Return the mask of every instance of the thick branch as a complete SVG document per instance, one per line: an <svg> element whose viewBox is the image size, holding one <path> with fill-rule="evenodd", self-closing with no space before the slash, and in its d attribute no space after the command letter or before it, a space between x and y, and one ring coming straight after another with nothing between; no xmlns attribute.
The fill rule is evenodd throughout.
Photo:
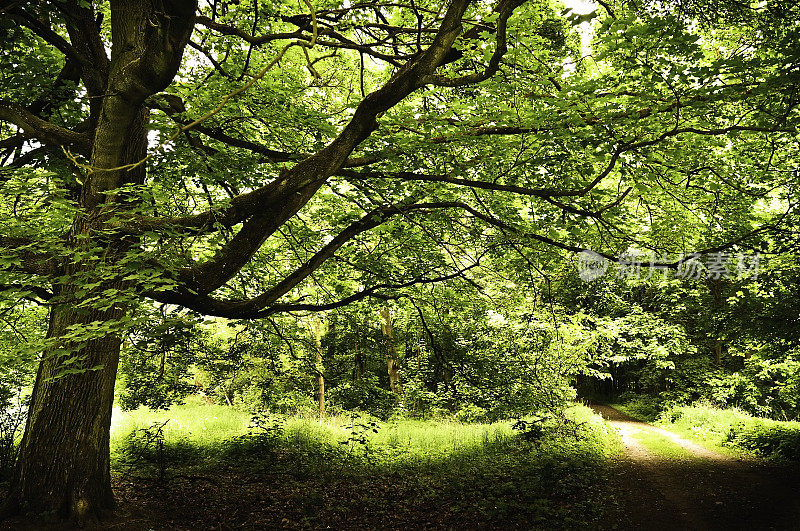
<svg viewBox="0 0 800 531"><path fill-rule="evenodd" d="M29 292L42 301L48 301L54 296L53 293L46 289L39 286L15 284L0 284L0 291L24 292ZM34 299L35 302L41 302L35 299Z"/></svg>
<svg viewBox="0 0 800 531"><path fill-rule="evenodd" d="M88 135L76 132L53 124L36 116L19 104L0 99L0 121L5 121L21 128L29 138L34 138L45 144L67 146L87 157L91 155L91 139Z"/></svg>
<svg viewBox="0 0 800 531"><path fill-rule="evenodd" d="M6 271L43 275L53 275L56 271L56 265L55 261L51 255L36 249L36 242L26 238L8 237L4 237L0 236L0 253L6 262L8 263L1 268Z"/></svg>
<svg viewBox="0 0 800 531"><path fill-rule="evenodd" d="M356 109L353 117L337 138L319 152L297 164L279 179L256 191L234 199L227 213L230 223L230 214L240 209L255 213L242 227L229 244L219 250L213 258L193 268L181 271L179 276L180 280L202 294L210 293L232 278L273 232L301 209L328 178L341 168L354 149L376 129L378 115L390 109L421 86L420 79L432 72L441 64L461 30L461 20L469 0L453 0L430 47L418 57L406 64L381 88L365 97ZM211 222L215 217L203 219L203 225Z"/></svg>
<svg viewBox="0 0 800 531"><path fill-rule="evenodd" d="M483 71L465 75L455 78L450 78L440 75L430 75L422 80L423 83L438 86L455 87L476 84L492 77L499 69L500 63L507 50L507 43L506 32L508 19L516 8L523 4L525 0L502 0L495 9L499 14L497 21L496 46L487 66Z"/></svg>
<svg viewBox="0 0 800 531"><path fill-rule="evenodd" d="M169 294L159 293L147 294L155 300L171 304L179 304L204 314L230 318L262 318L279 313L298 311L323 311L338 308L369 297L384 300L396 299L405 296L401 294L386 294L385 291L396 291L417 285L443 282L464 276L464 273L478 266L477 262L450 274L429 278L417 278L401 283L387 283L377 284L359 291L337 301L323 304L315 304L299 302L294 302L275 304L260 310L253 309L243 313L237 306L239 302L220 301L207 296L182 299L177 299Z"/></svg>

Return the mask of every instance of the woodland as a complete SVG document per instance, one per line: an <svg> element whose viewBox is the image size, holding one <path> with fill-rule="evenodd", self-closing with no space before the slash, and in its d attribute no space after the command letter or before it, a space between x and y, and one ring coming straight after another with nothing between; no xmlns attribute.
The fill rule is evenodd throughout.
<svg viewBox="0 0 800 531"><path fill-rule="evenodd" d="M650 505L625 490L638 469L629 444L638 444L673 467L696 463L665 440L623 438L600 403L754 468L764 478L785 477L800 459L800 6L792 0L448 0L0 0L0 526L16 529L87 527L130 529L625 528L624 514ZM769 495L790 496L790 487L776 486Z"/></svg>

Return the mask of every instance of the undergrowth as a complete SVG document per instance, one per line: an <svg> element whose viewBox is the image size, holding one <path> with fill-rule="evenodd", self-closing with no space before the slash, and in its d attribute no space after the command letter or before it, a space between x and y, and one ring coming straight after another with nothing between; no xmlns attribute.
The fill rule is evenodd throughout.
<svg viewBox="0 0 800 531"><path fill-rule="evenodd" d="M548 526L554 521L556 527L580 527L600 517L602 507L599 501L606 458L619 450L617 436L599 417L583 406L571 407L562 418L528 417L522 423L510 421L491 423L464 423L453 420L397 420L384 422L366 415L351 414L319 419L259 413L251 417L231 408L208 405L183 405L159 413L143 409L115 415L112 436L113 467L120 474L129 471L154 480L159 476L198 474L212 475L232 469L243 469L253 474L266 474L306 485L303 489L314 491L329 483L349 478L352 485L394 485L414 498L418 504L434 506L446 502L461 518L468 514L482 522L517 523L526 527ZM159 426L163 444L145 441L144 436L154 433L150 426ZM368 488L364 487L364 504L372 503Z"/></svg>
<svg viewBox="0 0 800 531"><path fill-rule="evenodd" d="M800 460L800 422L779 421L755 417L738 409L719 409L707 404L700 403L690 406L672 406L662 413L657 424L719 450L735 450L744 451L759 457Z"/></svg>

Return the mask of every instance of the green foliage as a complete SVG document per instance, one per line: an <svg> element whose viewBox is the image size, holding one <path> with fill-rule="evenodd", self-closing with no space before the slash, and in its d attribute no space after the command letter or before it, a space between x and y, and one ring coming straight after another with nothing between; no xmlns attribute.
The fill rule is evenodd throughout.
<svg viewBox="0 0 800 531"><path fill-rule="evenodd" d="M728 443L753 452L760 456L796 460L800 460L800 423L772 421L767 419L752 419L732 426L726 437Z"/></svg>
<svg viewBox="0 0 800 531"><path fill-rule="evenodd" d="M763 418L754 417L741 410L735 409L721 409L705 404L689 406L673 406L662 413L660 424L672 430L696 440L701 443L706 443L718 450L725 451L726 447L748 452L761 457L800 460L800 423L796 422L779 421Z"/></svg>
<svg viewBox="0 0 800 531"><path fill-rule="evenodd" d="M120 465L127 468L126 474L132 473L134 469L147 468L148 460L153 462L157 470L156 480L162 485L166 480L168 461L164 432L164 428L170 419L162 421L154 421L148 428L142 428L130 433L123 447L124 457L120 460Z"/></svg>
<svg viewBox="0 0 800 531"><path fill-rule="evenodd" d="M21 396L21 390L10 390L4 386L0 386L0 481L3 481L9 477L15 464L18 451L18 445L27 415L27 399Z"/></svg>
<svg viewBox="0 0 800 531"><path fill-rule="evenodd" d="M70 154L48 135L65 127L94 141L93 123L118 119L96 106L110 100L95 92L86 73L60 84L64 55L49 45L80 34L61 10L41 3L13 6L24 14L0 20L0 103L2 107L0 168L0 313L0 409L24 396L36 360L53 361L48 380L113 368L86 360L83 353L96 339L123 338L118 400L133 425L145 406L180 416L184 399L234 406L242 415L265 410L251 437L240 437L241 419L227 409L205 427L174 419L151 433L144 426L128 429L142 454L194 458L194 446L225 450L259 444L274 461L293 444L302 464L329 458L344 469L357 455L374 463L411 465L423 455L465 456L510 455L534 469L571 453L556 440L570 429L582 435L565 438L576 447L603 454L603 437L566 423L526 430L537 445L524 445L499 420L546 412L556 419L577 393L621 396L638 416L679 415L673 406L703 398L762 416L800 418L800 333L797 324L798 279L797 160L797 8L772 1L751 6L725 0L605 4L586 16L561 12L549 1L524 2L508 19L507 51L497 73L478 83L433 84L395 98L396 105L347 130L367 94L404 74L403 62L423 56L442 6L434 2L370 9L315 2L325 31L313 48L293 48L248 91L226 98L276 57L277 43L243 46L237 34L308 33L308 21L286 2L213 2L199 8L229 31L206 27L163 92L149 97L151 143L166 142L150 152L138 181L93 191L90 184L105 181L83 165L93 154ZM626 277L619 264L593 284L580 283L569 257L587 247L614 254L677 255L703 249L762 252L769 257L758 277L682 280L663 272L644 280ZM450 78L481 71L499 48L499 14L481 2L470 2L460 37L435 74ZM790 437L760 426L739 428L730 440L766 453L793 453ZM96 48L122 49L109 30L114 8L100 2ZM213 315L258 316L259 322L210 319L143 299L170 300ZM312 429L320 375L333 418ZM56 126L41 135L35 121L8 118L11 101ZM386 360L396 355L403 392L390 391ZM307 311L317 310L327 329L318 347ZM225 102L198 127L172 138L176 127L199 118ZM379 310L391 308L394 337L382 333ZM420 419L451 417L458 421L431 432ZM279 430L264 419L277 413L297 416ZM39 17L56 33L43 39L29 21ZM583 50L577 26L592 24L591 43ZM357 412L369 420L342 428L346 412ZM233 267L205 292L199 285L222 270ZM38 101L58 101L57 110L34 112ZM358 137L348 152L333 153L339 142ZM249 200L258 207L231 223L225 216L247 210ZM13 443L19 416L0 437ZM102 209L85 206L95 192L104 200ZM450 430L454 451L437 437ZM203 224L181 223L208 212ZM523 484L542 491L531 473ZM214 426L208 440L194 432ZM509 457L501 465L523 473Z"/></svg>
<svg viewBox="0 0 800 531"><path fill-rule="evenodd" d="M363 411L382 419L387 420L397 408L400 402L399 397L390 390L382 386L376 374L372 373L363 376L353 382L345 382L331 389L329 396L332 404L344 411Z"/></svg>
<svg viewBox="0 0 800 531"><path fill-rule="evenodd" d="M26 421L31 389L35 372L35 358L28 357L20 346L29 340L34 341L43 334L38 327L45 326L42 311L32 310L27 302L21 302L16 305L4 307L0 310L3 320L8 326L0 330L0 482L10 476L16 460L18 444Z"/></svg>
<svg viewBox="0 0 800 531"><path fill-rule="evenodd" d="M123 409L133 410L142 405L155 409L167 409L174 403L178 403L195 388L187 382L191 366L203 348L202 331L198 329L199 320L194 316L180 313L166 314L162 307L161 312L146 306L140 310L149 314L149 318L130 335L130 347L121 355L120 373L121 381L117 399Z"/></svg>
<svg viewBox="0 0 800 531"><path fill-rule="evenodd" d="M656 419L671 405L660 398L648 395L638 395L631 393L624 393L619 396L620 402L614 403L614 407L635 418L648 422Z"/></svg>

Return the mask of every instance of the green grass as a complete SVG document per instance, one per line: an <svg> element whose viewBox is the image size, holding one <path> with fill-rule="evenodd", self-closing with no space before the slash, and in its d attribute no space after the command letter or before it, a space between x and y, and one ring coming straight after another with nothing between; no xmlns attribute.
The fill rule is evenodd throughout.
<svg viewBox="0 0 800 531"><path fill-rule="evenodd" d="M229 407L194 402L183 405L175 406L168 410L156 411L143 407L133 411L124 412L116 408L112 415L111 438L111 448L112 462L120 462L128 458L126 452L134 440L142 438L142 430L149 428L154 423L167 422L163 430L165 444L176 454L182 449L184 454L193 454L199 461L209 455L217 453L228 439L246 433L250 418L249 414Z"/></svg>
<svg viewBox="0 0 800 531"><path fill-rule="evenodd" d="M322 421L298 416L266 415L261 424L271 430L247 430L251 422L250 414L233 408L194 401L165 410L155 411L144 408L126 412L115 409L111 432L112 457L119 461L125 460L125 451L134 440L143 438L143 431L155 423L167 422L162 430L166 448L190 448L203 459L222 455L238 446L246 447L260 437L262 444L268 437L271 445L315 452L344 454L348 458L368 456L370 460L379 460L384 464L432 463L459 454L495 449L519 444L519 438L510 421L491 423L463 423L456 420L398 420L383 422L367 416L329 416ZM583 406L576 406L565 411L571 427L577 425L582 439L577 446L579 450L602 456L618 451L616 438L599 418ZM574 440L560 441L561 432L557 430L544 438L536 448L569 452ZM249 431L254 437L246 437Z"/></svg>
<svg viewBox="0 0 800 531"><path fill-rule="evenodd" d="M670 459L695 459L694 454L676 443L670 438L663 434L645 430L642 430L632 435L639 442L650 452L660 457Z"/></svg>
<svg viewBox="0 0 800 531"><path fill-rule="evenodd" d="M738 457L742 455L743 449L726 443L726 438L732 426L748 418L753 418L738 409L719 409L706 404L697 404L690 406L673 406L663 412L655 424L669 430L710 450L733 457Z"/></svg>
<svg viewBox="0 0 800 531"><path fill-rule="evenodd" d="M655 424L716 452L735 457L749 455L761 457L800 460L800 422L778 421L755 417L737 409L720 409L704 403L697 403L690 406L672 406L663 412Z"/></svg>
<svg viewBox="0 0 800 531"><path fill-rule="evenodd" d="M157 477L160 460L166 468L166 477L188 474L211 476L235 469L276 478L300 492L325 492L325 484L346 482L360 486L352 496L360 496L358 503L370 505L375 492L388 485L416 501L403 510L414 511L416 506L440 506L446 502L456 516L473 515L477 522L505 522L512 526L535 527L558 521L558 527L584 527L587 519L599 518L603 508L599 501L607 456L620 451L618 435L588 408L579 405L566 411L567 422L548 421L540 437L527 441L511 428L511 422L464 423L453 420L398 420L382 422L370 417L337 416L322 420L269 414L259 419L263 428L248 433L249 415L235 409L196 402L157 412L141 409L130 412L115 412L112 433L113 470L131 477ZM142 430L165 419L163 455L143 442Z"/></svg>

